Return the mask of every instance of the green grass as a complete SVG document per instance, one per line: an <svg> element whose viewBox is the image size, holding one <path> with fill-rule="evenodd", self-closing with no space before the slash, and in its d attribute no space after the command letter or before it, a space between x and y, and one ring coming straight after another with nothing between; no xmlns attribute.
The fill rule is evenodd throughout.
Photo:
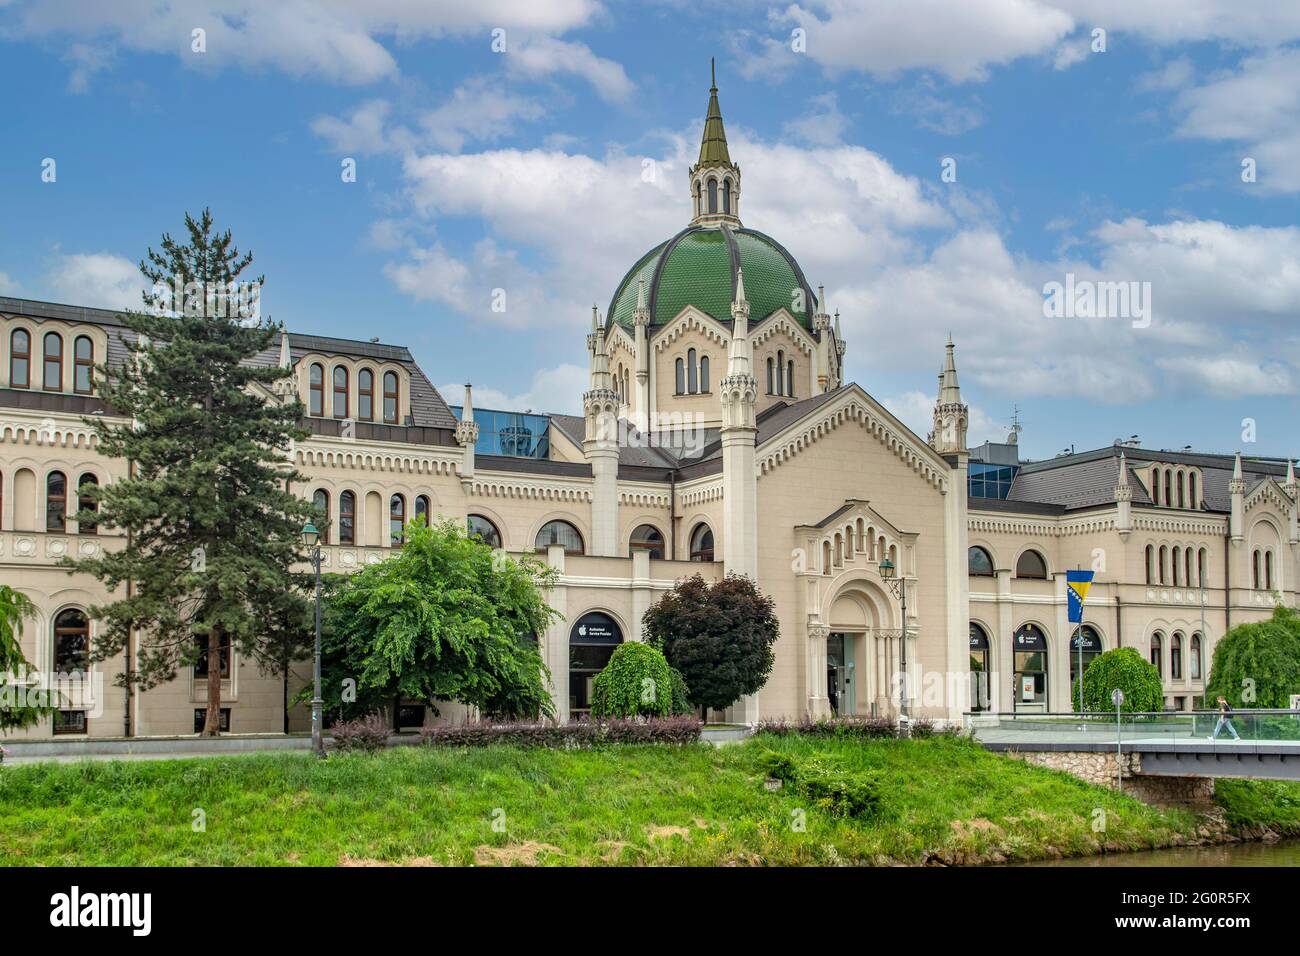
<svg viewBox="0 0 1300 956"><path fill-rule="evenodd" d="M1265 826L1282 835L1300 834L1300 783L1269 780L1246 780L1223 778L1216 781L1216 797L1229 823L1235 826Z"/></svg>
<svg viewBox="0 0 1300 956"><path fill-rule="evenodd" d="M764 737L729 747L623 746L567 751L496 748L455 750L403 746L377 755L343 754L322 762L303 754L269 754L195 759L11 766L0 769L0 860L12 864L124 865L333 864L348 861L446 864L529 862L545 864L802 864L964 861L1001 857L1016 860L1168 845L1176 834L1191 835L1197 822L1188 812L1164 812L1069 776L986 752L968 741L941 738L907 741ZM876 772L885 793L885 813L871 822L835 817L812 807L789 787L772 793L763 788L760 758L766 748L847 770ZM1106 813L1105 833L1093 832L1099 808ZM204 811L206 830L194 831L195 810ZM792 827L803 810L804 831Z"/></svg>

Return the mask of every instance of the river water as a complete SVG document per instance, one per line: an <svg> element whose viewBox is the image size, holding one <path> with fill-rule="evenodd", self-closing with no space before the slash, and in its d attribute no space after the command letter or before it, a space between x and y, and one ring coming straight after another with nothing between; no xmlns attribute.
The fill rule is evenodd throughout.
<svg viewBox="0 0 1300 956"><path fill-rule="evenodd" d="M1167 867L1228 866L1291 867L1300 866L1300 840L1287 840L1273 843L1252 842L1204 847L1189 847L1093 856L1046 861L1029 865L1039 866L1130 867Z"/></svg>

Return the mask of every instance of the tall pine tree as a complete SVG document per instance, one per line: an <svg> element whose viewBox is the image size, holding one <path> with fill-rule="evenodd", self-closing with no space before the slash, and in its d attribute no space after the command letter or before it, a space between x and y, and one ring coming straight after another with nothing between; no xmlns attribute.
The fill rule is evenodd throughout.
<svg viewBox="0 0 1300 956"><path fill-rule="evenodd" d="M235 651L257 662L265 673L286 667L286 643L296 656L312 631L307 575L292 568L302 560L300 530L313 508L289 490L301 478L286 461L289 444L309 434L301 425L303 409L283 367L251 364L249 360L279 340L280 326L240 313L254 299L240 295L253 255L237 251L230 232L214 233L211 213L206 208L198 220L186 215L187 244L163 235L160 252L151 248L139 267L154 289L144 294L145 310L125 312L120 319L141 338L136 361L102 371L98 394L126 423L92 419L102 454L128 460L130 476L94 491L99 527L126 531L126 547L68 564L103 581L112 594L129 582L121 598L91 610L104 625L92 653L96 661L117 655L136 634L134 660L118 681L148 689L173 678L179 667L207 661L207 707L204 735L219 733L222 661ZM261 276L251 286L260 291Z"/></svg>

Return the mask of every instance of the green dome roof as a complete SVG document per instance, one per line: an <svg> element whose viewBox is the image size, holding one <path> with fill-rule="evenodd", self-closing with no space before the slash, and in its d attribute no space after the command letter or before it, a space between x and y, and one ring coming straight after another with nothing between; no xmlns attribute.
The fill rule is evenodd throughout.
<svg viewBox="0 0 1300 956"><path fill-rule="evenodd" d="M644 279L651 325L662 325L672 320L686 305L692 305L720 321L730 322L737 266L743 270L746 296L750 306L750 322L758 322L784 307L804 326L810 328L817 303L800 267L784 248L768 236L750 229L724 227L693 226L647 252L629 271L616 290L606 316L631 330L639 281ZM796 290L802 290L802 309L795 311Z"/></svg>

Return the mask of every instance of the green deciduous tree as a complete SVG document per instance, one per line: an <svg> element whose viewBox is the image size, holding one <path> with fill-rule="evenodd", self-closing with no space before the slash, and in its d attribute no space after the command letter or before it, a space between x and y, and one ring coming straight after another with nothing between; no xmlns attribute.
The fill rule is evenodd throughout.
<svg viewBox="0 0 1300 956"><path fill-rule="evenodd" d="M459 523L445 522L429 527L417 520L406 527L404 543L396 554L351 576L332 580L325 616L323 696L330 708L346 715L368 713L401 698L418 700L436 709L436 701L460 701L490 715L517 718L553 714L553 706L547 688L549 677L535 640L558 614L546 604L543 591L554 581L555 571L533 560L516 561L472 538Z"/></svg>
<svg viewBox="0 0 1300 956"><path fill-rule="evenodd" d="M684 678L692 704L703 709L728 707L743 695L757 692L767 680L774 663L773 645L780 633L772 599L761 593L749 578L732 574L710 586L699 574L679 582L643 616L643 628L647 639L659 643L668 661Z"/></svg>
<svg viewBox="0 0 1300 956"><path fill-rule="evenodd" d="M51 712L51 708L34 705L19 697L26 685L26 676L32 669L31 663L27 661L22 651L19 638L22 622L36 617L36 607L26 595L6 585L0 585L0 732L34 725L43 716Z"/></svg>
<svg viewBox="0 0 1300 956"><path fill-rule="evenodd" d="M1229 630L1216 644L1205 696L1210 704L1222 694L1233 706L1249 708L1288 708L1291 694L1300 694L1300 613L1295 609L1278 605L1269 620L1237 625Z"/></svg>
<svg viewBox="0 0 1300 956"><path fill-rule="evenodd" d="M1118 688L1124 692L1125 698L1121 708L1122 712L1155 712L1163 710L1163 691L1159 671L1135 649L1130 647L1122 647L1107 651L1097 656L1085 667L1083 676L1084 698L1084 710L1092 712L1113 712L1112 692ZM1072 691L1073 707L1079 708L1079 680L1075 679Z"/></svg>
<svg viewBox="0 0 1300 956"><path fill-rule="evenodd" d="M215 233L209 210L196 219L186 215L187 243L163 235L160 252L150 248L139 267L154 288L144 296L145 310L124 312L120 320L141 338L135 362L99 370L98 394L126 423L92 418L102 455L130 462L130 476L94 490L99 527L126 531L125 548L67 563L72 569L93 575L121 597L90 610L103 624L91 656L100 661L121 652L134 633L138 642L135 658L118 680L152 688L206 654L208 669L206 735L218 733L222 670L217 664L227 647L252 659L266 671L279 672L312 632L307 576L293 569L301 559L300 527L311 514L311 506L288 489L301 477L286 462L291 441L307 437L288 369L253 361L279 341L280 327L248 314L240 289L260 289L263 279L241 280L253 257L236 249L230 232Z"/></svg>
<svg viewBox="0 0 1300 956"><path fill-rule="evenodd" d="M598 717L664 717L672 713L673 697L673 683L672 672L663 654L658 648L643 642L631 641L619 645L614 651L609 661L594 680L592 715Z"/></svg>

